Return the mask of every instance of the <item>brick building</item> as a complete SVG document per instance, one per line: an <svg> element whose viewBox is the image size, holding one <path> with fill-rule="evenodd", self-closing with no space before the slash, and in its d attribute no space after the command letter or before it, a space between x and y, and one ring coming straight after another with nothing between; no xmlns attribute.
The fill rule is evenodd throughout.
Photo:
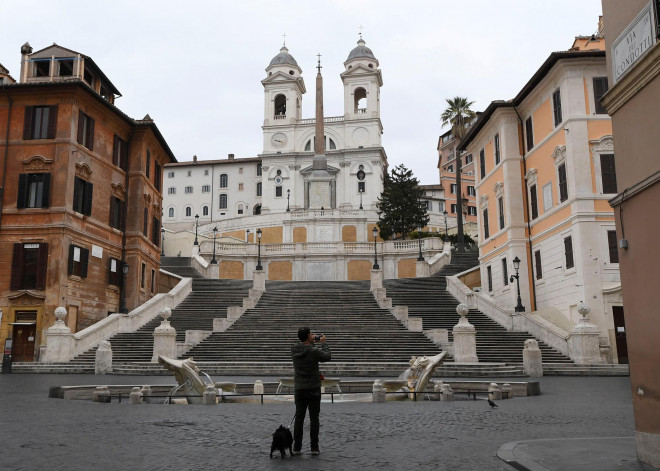
<svg viewBox="0 0 660 471"><path fill-rule="evenodd" d="M30 361L38 359L43 330L53 324L55 307L64 306L68 312L66 321L72 332L76 332L123 308L131 310L157 293L160 261L162 198L162 167L176 160L160 132L148 115L142 120L131 119L114 106L114 99L122 95L90 57L54 44L34 53L27 42L21 49L21 69L18 83L3 81L0 86L0 261L0 308L3 312L0 327L0 343L11 337L14 361ZM125 306L120 305L124 294Z"/></svg>

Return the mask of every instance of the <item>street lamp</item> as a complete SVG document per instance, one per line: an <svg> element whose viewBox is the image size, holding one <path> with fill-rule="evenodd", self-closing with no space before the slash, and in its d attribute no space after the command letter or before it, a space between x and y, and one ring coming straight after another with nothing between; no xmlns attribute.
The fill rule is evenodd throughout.
<svg viewBox="0 0 660 471"><path fill-rule="evenodd" d="M126 281L129 270L129 265L123 261L122 269L123 277L123 281L121 289L120 306L119 313L127 313L128 311L126 305Z"/></svg>
<svg viewBox="0 0 660 471"><path fill-rule="evenodd" d="M213 264L217 264L216 255L216 241L217 227L214 227L213 230L213 255L212 259L210 263Z"/></svg>
<svg viewBox="0 0 660 471"><path fill-rule="evenodd" d="M259 227L256 232L258 240L258 257L256 269L260 271L264 269L263 268L261 264L261 251L260 246L261 248L261 242L262 232L260 228Z"/></svg>
<svg viewBox="0 0 660 471"><path fill-rule="evenodd" d="M290 212L289 200L290 196L290 189L287 189L287 207L286 212Z"/></svg>
<svg viewBox="0 0 660 471"><path fill-rule="evenodd" d="M161 256L165 256L164 247L164 237L165 229L163 228L161 228Z"/></svg>
<svg viewBox="0 0 660 471"><path fill-rule="evenodd" d="M199 216L197 213L195 216L195 237L194 244L195 246L199 245L198 238L198 222Z"/></svg>
<svg viewBox="0 0 660 471"><path fill-rule="evenodd" d="M419 251L419 255L417 261L424 261L424 258L422 254L422 243L421 232L422 228L420 227L418 227L418 235Z"/></svg>
<svg viewBox="0 0 660 471"><path fill-rule="evenodd" d="M515 277L517 284L517 304L515 308L515 312L525 312L525 307L522 305L521 300L520 292L519 275L520 259L516 256L513 261L513 265L516 272L517 273L509 278L511 283Z"/></svg>
<svg viewBox="0 0 660 471"><path fill-rule="evenodd" d="M249 243L249 238L250 230L248 229L246 229L246 243Z"/></svg>
<svg viewBox="0 0 660 471"><path fill-rule="evenodd" d="M448 235L447 222L447 217L448 213L445 208L445 210L443 211L445 226L445 242L446 240Z"/></svg>
<svg viewBox="0 0 660 471"><path fill-rule="evenodd" d="M374 263L372 267L372 269L377 270L380 268L377 259L377 246L376 239L378 234L378 230L375 226L372 231L374 239Z"/></svg>

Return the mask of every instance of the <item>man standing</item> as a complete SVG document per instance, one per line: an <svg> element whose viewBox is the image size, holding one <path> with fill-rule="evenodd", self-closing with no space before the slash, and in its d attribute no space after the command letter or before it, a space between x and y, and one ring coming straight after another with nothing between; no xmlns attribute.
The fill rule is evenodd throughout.
<svg viewBox="0 0 660 471"><path fill-rule="evenodd" d="M319 430L320 426L319 419L321 396L321 375L319 369L319 362L326 362L331 360L331 353L326 341L325 335L313 335L308 327L303 327L298 330L299 342L293 345L291 351L294 367L295 395L296 412L294 426L294 439L293 454L297 455L301 454L304 421L307 409L309 409L310 421L310 433L311 455L319 455Z"/></svg>

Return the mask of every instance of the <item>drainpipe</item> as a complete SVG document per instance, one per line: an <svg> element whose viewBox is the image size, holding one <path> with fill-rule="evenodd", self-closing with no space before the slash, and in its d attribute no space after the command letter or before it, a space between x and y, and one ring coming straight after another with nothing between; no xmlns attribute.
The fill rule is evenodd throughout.
<svg viewBox="0 0 660 471"><path fill-rule="evenodd" d="M526 164L526 150L524 138L522 140L522 158L524 174L523 178L524 182L525 196L524 201L526 201L525 207L525 211L527 219L528 239L528 258L531 268L532 276L531 285L533 309L531 310L536 310L536 293L534 277L533 259L533 250L531 236L531 229L529 204L527 204L528 194L528 186L526 178L527 171ZM522 119L515 106L513 108L519 120L521 133L524 133L524 124Z"/></svg>
<svg viewBox="0 0 660 471"><path fill-rule="evenodd" d="M4 155L3 170L2 183L0 187L0 227L1 229L2 214L4 206L4 198L6 177L6 173L8 157L9 140L10 124L13 101L7 90L6 91L8 102L7 126L6 133Z"/></svg>
<svg viewBox="0 0 660 471"><path fill-rule="evenodd" d="M128 220L127 215L128 211L129 191L129 181L130 159L130 150L131 144L135 131L135 125L133 125L127 144L127 166L125 178L125 202L123 214L124 222L122 237L121 259L122 263L120 276L122 281L120 292L120 307L123 303L123 307L129 312L130 312L126 306L126 287L128 275L124 276L123 273L123 268L126 262L126 236ZM139 221L139 213L137 218Z"/></svg>

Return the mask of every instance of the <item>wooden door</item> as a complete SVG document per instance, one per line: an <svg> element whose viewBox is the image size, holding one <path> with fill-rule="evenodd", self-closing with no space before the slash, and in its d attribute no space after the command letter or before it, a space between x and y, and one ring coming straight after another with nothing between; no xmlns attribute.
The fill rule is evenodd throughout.
<svg viewBox="0 0 660 471"><path fill-rule="evenodd" d="M613 306L613 317L614 321L616 345L619 364L628 364L628 357L626 335L625 326L624 311L623 306Z"/></svg>
<svg viewBox="0 0 660 471"><path fill-rule="evenodd" d="M13 326L12 360L15 362L32 362L34 360L36 325L19 324Z"/></svg>

